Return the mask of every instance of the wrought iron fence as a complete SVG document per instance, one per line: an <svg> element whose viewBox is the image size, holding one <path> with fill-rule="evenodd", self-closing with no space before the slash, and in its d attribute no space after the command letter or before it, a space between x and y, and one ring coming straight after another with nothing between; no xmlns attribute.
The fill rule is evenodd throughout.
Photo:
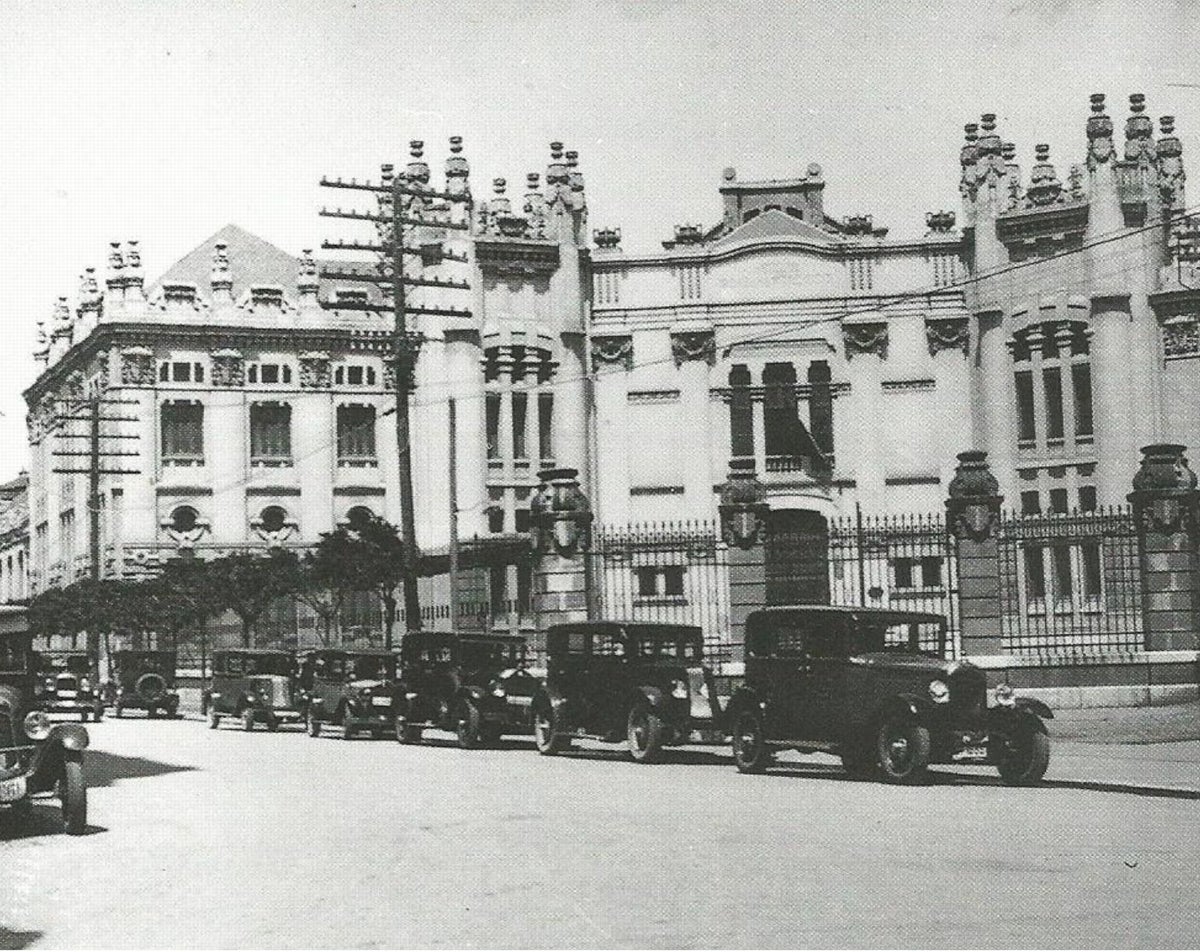
<svg viewBox="0 0 1200 952"><path fill-rule="evenodd" d="M960 651L957 573L953 539L947 531L944 518L939 514L864 516L857 511L854 516L832 520L829 529L830 600L835 605L863 605L940 614L947 618L948 629L945 651L948 656L957 657Z"/></svg>
<svg viewBox="0 0 1200 952"><path fill-rule="evenodd" d="M1139 539L1131 508L1113 507L1090 512L1021 516L1007 513L1001 522L999 538L1002 643L1005 651L1030 654L1079 654L1118 650L1144 649Z"/></svg>
<svg viewBox="0 0 1200 952"><path fill-rule="evenodd" d="M594 617L695 625L703 630L706 653L717 661L729 654L729 587L727 551L714 520L612 527L596 526L586 558L592 594L592 610Z"/></svg>

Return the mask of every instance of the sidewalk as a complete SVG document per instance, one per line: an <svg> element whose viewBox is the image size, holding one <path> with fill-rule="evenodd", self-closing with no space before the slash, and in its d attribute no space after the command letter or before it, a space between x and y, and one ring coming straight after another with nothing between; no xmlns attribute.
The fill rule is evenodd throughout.
<svg viewBox="0 0 1200 952"><path fill-rule="evenodd" d="M1101 708L1064 709L1056 710L1051 726L1051 735L1057 740L1068 740L1091 744L1154 744L1185 741L1200 741L1200 701L1159 707Z"/></svg>

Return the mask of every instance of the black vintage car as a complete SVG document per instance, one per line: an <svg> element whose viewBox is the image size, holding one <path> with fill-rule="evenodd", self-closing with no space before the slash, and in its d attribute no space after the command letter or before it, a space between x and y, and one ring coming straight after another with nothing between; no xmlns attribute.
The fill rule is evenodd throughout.
<svg viewBox="0 0 1200 952"><path fill-rule="evenodd" d="M52 652L36 652L39 663L35 692L39 708L47 713L75 715L85 722L91 717L98 722L102 719L104 706L96 675L96 666L85 652L68 651Z"/></svg>
<svg viewBox="0 0 1200 952"><path fill-rule="evenodd" d="M711 731L721 718L711 672L703 663L702 633L698 627L635 622L605 621L552 626L547 632L547 675L544 688L535 695L533 706L535 741L539 753L550 755L569 747L572 737L587 737L607 742L626 742L633 760L650 763L660 759L665 746L690 742L692 733Z"/></svg>
<svg viewBox="0 0 1200 952"><path fill-rule="evenodd" d="M1049 739L1042 719L1053 717L1051 711L1037 699L1017 698L1006 684L996 688L989 708L985 672L965 661L945 661L946 622L938 615L855 607L793 606L770 608L751 613L746 622L745 681L731 698L728 711L736 767L743 772L764 771L778 748L839 754L848 772L904 783L921 782L930 763L959 762L982 750L1007 784L1034 784L1044 776L1049 760Z"/></svg>
<svg viewBox="0 0 1200 952"><path fill-rule="evenodd" d="M524 637L489 635L467 635L444 632L414 632L405 635L401 650L402 676L395 721L396 738L402 743L419 743L424 728L438 728L455 732L460 746L467 749L498 742L503 734L529 734L532 730L530 713L532 696L542 683L526 670L526 645Z"/></svg>
<svg viewBox="0 0 1200 952"><path fill-rule="evenodd" d="M317 737L326 723L341 726L345 740L359 731L367 731L377 738L393 731L397 689L397 656L390 651L354 651L338 649L320 649L305 653L301 662L300 684L308 696L307 729L310 736Z"/></svg>
<svg viewBox="0 0 1200 952"><path fill-rule="evenodd" d="M90 742L86 729L76 724L52 724L45 713L37 709L34 696L35 664L24 608L0 605L0 811L13 812L20 818L32 812L32 798L40 794L56 792L61 804L65 831L75 836L87 830L87 793L82 754Z"/></svg>
<svg viewBox="0 0 1200 952"><path fill-rule="evenodd" d="M174 651L142 650L120 650L114 652L111 659L113 671L114 688L113 706L116 717L122 717L126 710L144 710L149 717L157 717L160 713L172 718L177 715L181 697L175 689L176 655Z"/></svg>
<svg viewBox="0 0 1200 952"><path fill-rule="evenodd" d="M214 651L213 656L213 673L206 697L209 728L217 729L223 716L237 719L245 730L250 731L260 722L273 732L283 723L303 721L306 709L305 695L296 686L296 660L293 652L278 650L230 649Z"/></svg>

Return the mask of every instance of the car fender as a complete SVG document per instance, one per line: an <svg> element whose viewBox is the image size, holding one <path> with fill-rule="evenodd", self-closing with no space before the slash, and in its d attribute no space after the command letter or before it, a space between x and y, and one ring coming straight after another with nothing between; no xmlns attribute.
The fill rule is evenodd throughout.
<svg viewBox="0 0 1200 952"><path fill-rule="evenodd" d="M1014 705L1017 709L1025 711L1041 719L1054 719L1053 711L1043 702L1035 698L1023 697L1017 697L1014 701Z"/></svg>
<svg viewBox="0 0 1200 952"><path fill-rule="evenodd" d="M989 733L1002 733L1013 728L1016 724L1022 721L1032 722L1038 732L1048 735L1048 730L1034 704L1046 710L1048 715L1052 717L1045 705L1032 699L1020 699L1012 705L999 705L989 708L987 712L987 728ZM1033 701L1032 705L1021 704L1020 700Z"/></svg>
<svg viewBox="0 0 1200 952"><path fill-rule="evenodd" d="M644 701L654 711L665 709L666 705L664 692L660 688L650 685L641 685L633 693L630 699L630 707Z"/></svg>
<svg viewBox="0 0 1200 952"><path fill-rule="evenodd" d="M465 685L457 689L455 696L456 700L470 700L482 703L486 701L487 697L487 692L481 687L477 685Z"/></svg>
<svg viewBox="0 0 1200 952"><path fill-rule="evenodd" d="M570 723L569 715L570 705L567 698L559 692L545 687L533 694L531 705L531 715L543 707L548 706L554 716L554 721L562 726Z"/></svg>
<svg viewBox="0 0 1200 952"><path fill-rule="evenodd" d="M913 694L905 693L888 697L876 708L868 722L878 724L888 717L893 716L911 716L921 721L926 721L932 706L928 700Z"/></svg>
<svg viewBox="0 0 1200 952"><path fill-rule="evenodd" d="M719 719L719 723L727 731L732 731L734 723L739 716L748 711L756 711L761 715L765 714L767 703L766 698L754 688L740 687L735 689Z"/></svg>
<svg viewBox="0 0 1200 952"><path fill-rule="evenodd" d="M54 727L45 741L39 746L32 759L28 774L30 787L35 791L43 791L52 788L61 775L63 764L68 761L78 761L82 759L83 751L89 746L90 740L88 733L80 724L61 724Z"/></svg>

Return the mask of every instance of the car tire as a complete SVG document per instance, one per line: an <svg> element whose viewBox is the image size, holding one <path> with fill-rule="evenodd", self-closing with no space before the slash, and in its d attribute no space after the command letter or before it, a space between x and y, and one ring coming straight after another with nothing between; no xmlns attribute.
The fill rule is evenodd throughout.
<svg viewBox="0 0 1200 952"><path fill-rule="evenodd" d="M735 766L739 772L748 774L761 773L765 771L772 761L772 752L767 744L765 732L761 713L754 710L744 710L735 718L732 736L732 748Z"/></svg>
<svg viewBox="0 0 1200 952"><path fill-rule="evenodd" d="M60 787L61 804L65 831L68 835L81 835L87 831L87 790L81 760L72 759L64 762L62 779Z"/></svg>
<svg viewBox="0 0 1200 952"><path fill-rule="evenodd" d="M419 744L422 740L424 730L420 727L415 727L408 724L405 716L397 716L395 719L394 730L396 739L399 743L408 745L415 744Z"/></svg>
<svg viewBox="0 0 1200 952"><path fill-rule="evenodd" d="M917 784L925 781L931 750L931 740L929 731L911 716L887 718L881 722L877 731L875 749L880 772L885 779L894 783Z"/></svg>
<svg viewBox="0 0 1200 952"><path fill-rule="evenodd" d="M1050 740L1039 720L1030 715L1021 718L1007 735L990 738L988 748L989 760L995 765L1004 784L1012 786L1028 786L1037 784L1044 776L1048 767L1050 752Z"/></svg>
<svg viewBox="0 0 1200 952"><path fill-rule="evenodd" d="M307 716L306 726L309 737L319 737L321 732L321 720L310 710Z"/></svg>
<svg viewBox="0 0 1200 952"><path fill-rule="evenodd" d="M539 753L545 756L553 756L569 748L571 739L557 732L553 710L547 703L534 710L533 723L535 746Z"/></svg>
<svg viewBox="0 0 1200 952"><path fill-rule="evenodd" d="M210 707L208 714L208 724L209 728L214 730L218 728L220 723L220 716L214 707Z"/></svg>
<svg viewBox="0 0 1200 952"><path fill-rule="evenodd" d="M251 733L254 729L256 719L253 710L247 709L242 712L241 717L243 730Z"/></svg>
<svg viewBox="0 0 1200 952"><path fill-rule="evenodd" d="M657 763L662 759L666 733L666 726L662 719L646 703L638 703L631 708L627 717L627 738L629 754L634 761L640 763Z"/></svg>
<svg viewBox="0 0 1200 952"><path fill-rule="evenodd" d="M280 725L279 719L273 714L267 714L265 723L267 730L271 732L278 732Z"/></svg>
<svg viewBox="0 0 1200 952"><path fill-rule="evenodd" d="M482 745L482 716L477 704L470 700L464 700L458 708L455 723L458 746L463 749L475 749Z"/></svg>

